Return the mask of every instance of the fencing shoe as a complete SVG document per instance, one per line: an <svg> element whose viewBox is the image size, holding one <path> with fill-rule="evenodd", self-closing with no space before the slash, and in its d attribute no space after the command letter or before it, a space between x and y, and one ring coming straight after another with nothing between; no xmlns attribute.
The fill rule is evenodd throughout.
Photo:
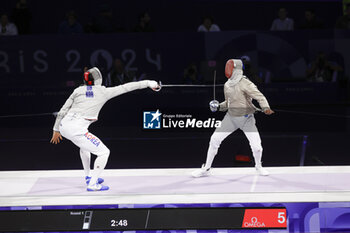
<svg viewBox="0 0 350 233"><path fill-rule="evenodd" d="M259 165L255 165L255 168L258 174L262 176L268 176L269 174L269 173L266 169L261 166L261 164L257 164Z"/></svg>
<svg viewBox="0 0 350 233"><path fill-rule="evenodd" d="M105 191L110 189L108 188L110 187L106 186L96 183L95 185L88 185L87 187L87 191Z"/></svg>
<svg viewBox="0 0 350 233"><path fill-rule="evenodd" d="M192 174L192 177L197 178L207 176L211 175L210 174L210 168L206 169L204 164L203 164L201 169L198 169L194 171L190 174Z"/></svg>
<svg viewBox="0 0 350 233"><path fill-rule="evenodd" d="M88 185L89 185L91 178L90 176L86 176L85 178L87 186ZM104 182L104 179L102 178L98 178L97 183L100 184Z"/></svg>

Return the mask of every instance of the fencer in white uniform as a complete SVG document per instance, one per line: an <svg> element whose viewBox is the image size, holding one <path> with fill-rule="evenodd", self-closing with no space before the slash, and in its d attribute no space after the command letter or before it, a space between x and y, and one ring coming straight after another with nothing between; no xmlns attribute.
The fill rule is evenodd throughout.
<svg viewBox="0 0 350 233"><path fill-rule="evenodd" d="M255 162L255 168L260 175L269 175L268 171L262 167L262 161L261 163L263 149L261 145L261 141L259 133L255 123L254 113L258 110L257 109L252 102L252 99L257 100L263 112L268 115L274 113L271 109L265 97L249 79L243 75L243 64L241 60L235 59L231 59L227 61L225 69L225 75L228 79L224 86L225 102L220 103L216 100L211 101L209 104L211 111L216 112L217 110L222 111L228 111L222 121L221 127L217 128L211 137L207 154L206 163L199 169L192 172L192 177L200 177L210 175L210 169L221 143L225 138L238 129L242 130L249 141Z"/></svg>
<svg viewBox="0 0 350 233"><path fill-rule="evenodd" d="M139 89L143 89L148 87L156 90L160 87L156 81L145 80L137 82L131 82L126 84L113 87L108 87L102 86L102 76L98 68L94 67L84 72L84 83L86 84L75 89L58 113L53 129L53 135L50 143L58 144L62 138L61 135L71 141L80 148L80 154L86 177L87 191L100 191L107 190L110 188L101 184L104 180L100 176L106 165L110 152L102 141L88 130L89 125L98 120L98 114L105 103L111 98ZM90 172L90 165L91 153L96 155L97 157L94 163L94 169Z"/></svg>

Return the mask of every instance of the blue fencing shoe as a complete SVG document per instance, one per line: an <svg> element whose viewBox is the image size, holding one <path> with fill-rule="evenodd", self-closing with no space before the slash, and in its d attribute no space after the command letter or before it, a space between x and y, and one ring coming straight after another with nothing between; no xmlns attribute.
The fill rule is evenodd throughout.
<svg viewBox="0 0 350 233"><path fill-rule="evenodd" d="M86 184L89 185L91 178L90 176L86 176L85 178L86 180ZM98 178L97 183L100 184L104 182L104 179L102 178Z"/></svg>
<svg viewBox="0 0 350 233"><path fill-rule="evenodd" d="M106 186L96 183L95 185L88 185L87 187L87 191L105 191L110 189L108 188L110 187Z"/></svg>

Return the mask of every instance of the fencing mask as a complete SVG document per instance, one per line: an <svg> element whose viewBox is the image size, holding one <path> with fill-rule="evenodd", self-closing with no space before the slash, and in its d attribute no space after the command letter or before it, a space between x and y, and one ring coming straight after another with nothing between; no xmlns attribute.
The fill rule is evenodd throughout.
<svg viewBox="0 0 350 233"><path fill-rule="evenodd" d="M243 64L241 60L237 59L231 59L226 62L225 71L225 76L229 79L228 82L230 86L234 86L236 84L242 79L243 75Z"/></svg>
<svg viewBox="0 0 350 233"><path fill-rule="evenodd" d="M84 81L86 85L102 85L102 77L101 73L97 67L94 67L84 72Z"/></svg>

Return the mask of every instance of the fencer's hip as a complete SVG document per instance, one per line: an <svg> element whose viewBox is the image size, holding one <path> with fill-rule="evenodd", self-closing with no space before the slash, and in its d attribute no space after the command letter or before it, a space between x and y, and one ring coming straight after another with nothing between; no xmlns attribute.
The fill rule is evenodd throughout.
<svg viewBox="0 0 350 233"><path fill-rule="evenodd" d="M246 130L256 130L256 123L255 119L254 114L249 114L242 116L233 116L228 113L227 112L223 120L222 121L221 127L219 127L215 130L218 132L220 132L233 131L237 129Z"/></svg>
<svg viewBox="0 0 350 233"><path fill-rule="evenodd" d="M61 121L59 129L61 134L68 139L74 136L79 135L86 134L84 133L88 132L88 128L92 122L76 114L67 114Z"/></svg>

